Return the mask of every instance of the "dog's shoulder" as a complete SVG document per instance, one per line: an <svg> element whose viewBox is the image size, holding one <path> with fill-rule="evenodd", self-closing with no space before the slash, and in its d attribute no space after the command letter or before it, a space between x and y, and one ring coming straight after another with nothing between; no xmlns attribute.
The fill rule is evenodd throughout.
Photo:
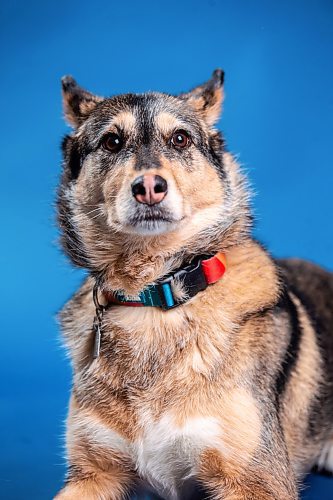
<svg viewBox="0 0 333 500"><path fill-rule="evenodd" d="M80 287L62 308L58 315L58 319L61 325L63 341L68 351L79 360L86 357L87 353L82 351L83 348L85 351L89 343L89 350L92 339L92 327L95 314L95 309L93 299L93 293L94 279L88 276Z"/></svg>

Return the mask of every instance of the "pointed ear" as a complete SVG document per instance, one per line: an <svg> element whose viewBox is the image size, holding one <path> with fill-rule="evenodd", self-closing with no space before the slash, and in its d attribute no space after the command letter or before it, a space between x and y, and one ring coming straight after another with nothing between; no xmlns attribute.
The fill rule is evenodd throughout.
<svg viewBox="0 0 333 500"><path fill-rule="evenodd" d="M179 97L186 100L196 111L200 113L209 126L213 126L218 120L220 116L224 94L223 92L224 72L220 69L216 69L213 73L211 79L187 93L179 95Z"/></svg>
<svg viewBox="0 0 333 500"><path fill-rule="evenodd" d="M82 124L83 122L88 116L92 110L96 107L97 103L103 100L101 97L94 95L80 87L71 76L65 76L61 80L62 84L63 104L65 117L69 124L75 128Z"/></svg>

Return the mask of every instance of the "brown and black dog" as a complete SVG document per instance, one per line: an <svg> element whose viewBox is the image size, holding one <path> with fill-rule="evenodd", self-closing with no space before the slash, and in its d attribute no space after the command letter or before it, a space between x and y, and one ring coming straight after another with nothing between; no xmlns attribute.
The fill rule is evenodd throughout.
<svg viewBox="0 0 333 500"><path fill-rule="evenodd" d="M58 212L63 247L75 264L89 270L89 277L61 312L64 339L72 361L74 377L67 427L68 478L57 499L116 500L123 498L142 481L165 499L191 498L192 484L199 484L211 498L230 500L272 499L289 500L298 498L298 483L313 466L333 470L333 275L310 263L298 260L275 261L252 237L248 186L233 156L226 151L222 136L214 126L218 119L223 98L223 72L217 69L209 81L189 92L176 96L161 93L127 94L104 99L81 89L71 77L63 78L64 113L75 131L63 141L64 165L58 196ZM226 269L222 278L189 294L181 273L169 282L174 307L132 307L130 301L199 258L217 254Z"/></svg>

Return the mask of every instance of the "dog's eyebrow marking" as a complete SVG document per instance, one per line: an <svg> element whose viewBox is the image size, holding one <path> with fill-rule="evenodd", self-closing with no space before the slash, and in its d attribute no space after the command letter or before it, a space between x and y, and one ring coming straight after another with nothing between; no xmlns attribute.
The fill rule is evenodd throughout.
<svg viewBox="0 0 333 500"><path fill-rule="evenodd" d="M136 119L134 115L134 114L129 111L123 111L114 116L109 126L111 129L113 126L117 126L122 129L126 131L131 131L136 125Z"/></svg>
<svg viewBox="0 0 333 500"><path fill-rule="evenodd" d="M155 120L156 124L163 134L167 134L171 132L177 128L188 128L188 124L187 124L172 114L167 112L160 112L155 118Z"/></svg>
<svg viewBox="0 0 333 500"><path fill-rule="evenodd" d="M95 135L91 142L93 147L97 148L103 135L109 132L113 132L117 133L119 129L125 133L130 134L135 130L136 124L136 119L133 113L129 111L121 111L115 115L110 118L103 127L99 134Z"/></svg>

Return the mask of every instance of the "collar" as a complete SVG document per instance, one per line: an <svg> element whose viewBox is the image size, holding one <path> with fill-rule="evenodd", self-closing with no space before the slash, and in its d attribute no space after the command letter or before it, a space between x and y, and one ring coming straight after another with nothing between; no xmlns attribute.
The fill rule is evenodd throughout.
<svg viewBox="0 0 333 500"><path fill-rule="evenodd" d="M102 292L108 304L115 304L134 307L141 307L145 306L158 307L164 310L168 310L176 307L186 302L193 297L199 292L204 290L210 285L221 279L225 272L226 268L226 263L225 254L218 253L213 256L205 255L198 256L193 259L190 264L180 268L162 278L155 283L147 286L136 296L129 296L119 291L107 292ZM173 283L180 284L184 292L184 298L178 299L174 296L173 289Z"/></svg>

